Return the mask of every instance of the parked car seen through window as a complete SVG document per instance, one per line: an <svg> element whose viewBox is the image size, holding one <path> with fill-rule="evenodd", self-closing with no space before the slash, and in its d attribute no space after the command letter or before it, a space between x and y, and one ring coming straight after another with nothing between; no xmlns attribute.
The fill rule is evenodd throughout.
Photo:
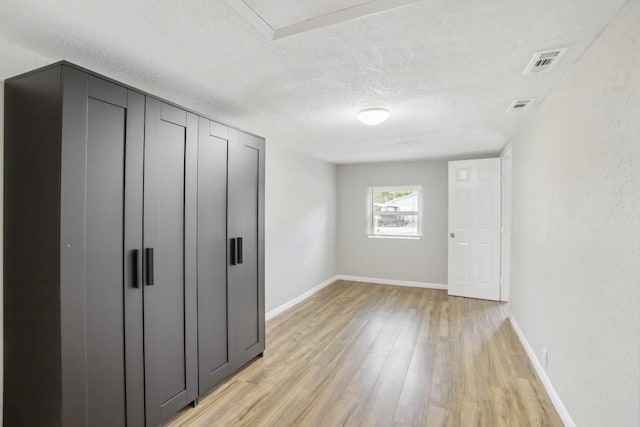
<svg viewBox="0 0 640 427"><path fill-rule="evenodd" d="M368 187L368 210L369 214L368 227L368 236L406 237L420 237L421 186L407 186L405 187Z"/></svg>

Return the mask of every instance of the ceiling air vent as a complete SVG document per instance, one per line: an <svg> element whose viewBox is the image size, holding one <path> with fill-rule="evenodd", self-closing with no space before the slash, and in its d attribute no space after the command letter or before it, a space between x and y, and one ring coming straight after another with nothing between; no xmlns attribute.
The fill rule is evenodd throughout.
<svg viewBox="0 0 640 427"><path fill-rule="evenodd" d="M512 102L507 110L507 112L517 111L521 111L526 109L532 104L534 99L530 98L532 99L521 99L515 100Z"/></svg>
<svg viewBox="0 0 640 427"><path fill-rule="evenodd" d="M566 47L562 49L558 49L546 51L535 52L530 62L524 70L523 74L536 74L551 71L566 51Z"/></svg>

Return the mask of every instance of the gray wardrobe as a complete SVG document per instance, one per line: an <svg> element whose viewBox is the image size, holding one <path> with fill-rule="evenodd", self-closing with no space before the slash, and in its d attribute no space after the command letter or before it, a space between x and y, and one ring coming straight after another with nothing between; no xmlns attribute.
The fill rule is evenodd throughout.
<svg viewBox="0 0 640 427"><path fill-rule="evenodd" d="M265 140L219 123L66 62L61 62L5 81L4 356L4 423L8 426L154 426L162 424L264 351L264 180Z"/></svg>

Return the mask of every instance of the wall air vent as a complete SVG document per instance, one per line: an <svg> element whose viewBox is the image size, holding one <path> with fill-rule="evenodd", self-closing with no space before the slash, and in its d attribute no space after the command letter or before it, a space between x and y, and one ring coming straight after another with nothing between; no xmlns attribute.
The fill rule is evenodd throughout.
<svg viewBox="0 0 640 427"><path fill-rule="evenodd" d="M557 49L546 51L535 52L531 60L522 74L536 74L551 71L562 57L566 51L566 47L561 49Z"/></svg>
<svg viewBox="0 0 640 427"><path fill-rule="evenodd" d="M534 99L530 98L531 99L521 99L515 100L512 102L507 110L507 112L519 111L525 110L533 103Z"/></svg>

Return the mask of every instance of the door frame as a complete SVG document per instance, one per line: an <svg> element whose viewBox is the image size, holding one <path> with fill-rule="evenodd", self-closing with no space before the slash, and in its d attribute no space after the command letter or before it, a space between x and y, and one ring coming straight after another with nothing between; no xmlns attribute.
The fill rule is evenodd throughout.
<svg viewBox="0 0 640 427"><path fill-rule="evenodd" d="M500 154L501 164L501 260L500 279L501 283L500 290L500 301L508 302L510 297L511 271L511 251L512 229L513 195L512 151L512 146L509 142Z"/></svg>

